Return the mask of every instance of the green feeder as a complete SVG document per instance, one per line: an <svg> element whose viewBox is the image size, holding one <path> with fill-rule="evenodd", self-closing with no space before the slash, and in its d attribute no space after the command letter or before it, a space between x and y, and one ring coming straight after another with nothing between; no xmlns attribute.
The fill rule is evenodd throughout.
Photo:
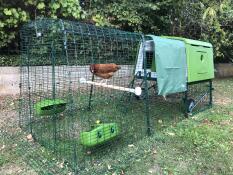
<svg viewBox="0 0 233 175"><path fill-rule="evenodd" d="M112 139L118 135L119 135L119 128L117 124L115 123L110 123L106 124L98 124L97 127L90 131L86 132L84 132L80 133L80 141L82 145L89 147L95 146L106 142Z"/></svg>
<svg viewBox="0 0 233 175"><path fill-rule="evenodd" d="M51 115L63 112L66 108L66 102L64 100L58 99L45 99L47 100L43 100L35 104L35 110L37 115L43 116L47 115Z"/></svg>

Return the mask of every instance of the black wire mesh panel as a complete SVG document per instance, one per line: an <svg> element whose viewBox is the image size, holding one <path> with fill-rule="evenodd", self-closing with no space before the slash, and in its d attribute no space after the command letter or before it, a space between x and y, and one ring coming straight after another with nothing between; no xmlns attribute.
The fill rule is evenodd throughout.
<svg viewBox="0 0 233 175"><path fill-rule="evenodd" d="M206 81L202 81L190 83L188 85L188 89L185 95L184 102L186 113L191 115L209 108L212 107L212 91L213 89L212 84L212 80L204 80Z"/></svg>
<svg viewBox="0 0 233 175"><path fill-rule="evenodd" d="M149 114L148 97L144 99L138 100L135 97L135 87L139 84L147 87L147 80L140 84L141 80L134 81L134 70L139 48L143 38L140 34L126 32L118 30L106 28L99 28L91 25L68 21L58 20L44 19L34 21L29 23L22 28L20 32L21 38L21 86L20 110L19 114L21 127L29 130L34 139L47 148L53 150L56 155L61 157L66 160L75 168L82 167L86 159L90 159L94 160L99 157L113 152L122 146L131 143L147 135L152 126L149 119Z"/></svg>

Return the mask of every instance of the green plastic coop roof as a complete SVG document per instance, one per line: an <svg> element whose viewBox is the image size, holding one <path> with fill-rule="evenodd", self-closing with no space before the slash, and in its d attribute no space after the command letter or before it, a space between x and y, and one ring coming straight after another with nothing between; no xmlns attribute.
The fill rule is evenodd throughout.
<svg viewBox="0 0 233 175"><path fill-rule="evenodd" d="M156 70L157 76L158 94L161 95L165 95L179 92L183 92L187 89L186 85L187 79L187 68L186 57L185 44L183 41L165 38L152 35L148 35L153 39L155 48L155 54Z"/></svg>
<svg viewBox="0 0 233 175"><path fill-rule="evenodd" d="M180 37L168 36L162 36L165 38L174 39L179 40L185 42L185 44L195 45L200 46L208 47L212 48L213 47L211 43L201 41L189 39Z"/></svg>

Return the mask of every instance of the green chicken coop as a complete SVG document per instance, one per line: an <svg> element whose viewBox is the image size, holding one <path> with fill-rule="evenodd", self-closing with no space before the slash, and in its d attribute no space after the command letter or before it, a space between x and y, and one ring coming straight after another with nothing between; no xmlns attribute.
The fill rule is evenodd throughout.
<svg viewBox="0 0 233 175"><path fill-rule="evenodd" d="M187 79L188 83L195 82L206 80L210 80L214 78L214 74L213 55L213 48L212 44L205 42L194 40L184 38L174 37L167 37L167 38L179 40L184 42L185 43L186 55L187 65L188 75Z"/></svg>
<svg viewBox="0 0 233 175"><path fill-rule="evenodd" d="M174 37L166 36L160 37L152 35L148 35L143 48L143 44L141 44L140 48L137 62L136 66L135 75L137 78L141 78L145 77L144 70L146 66L147 77L146 75L147 79L153 81L157 81L157 85L159 90L157 94L165 96L167 95L181 92L185 92L185 96L184 99L186 114L192 114L193 110L198 106L205 101L210 107L212 103L212 80L214 77L213 48L210 43L194 40L178 37ZM201 87L203 84L203 88L202 93L194 95L192 92L195 91L196 86ZM144 62L146 62L146 65L144 68Z"/></svg>
<svg viewBox="0 0 233 175"><path fill-rule="evenodd" d="M175 37L163 37L123 31L116 29L101 27L83 23L58 19L37 19L26 24L20 29L21 45L20 90L19 113L19 123L21 127L31 133L34 139L49 150L53 151L57 156L68 162L77 172L88 163L99 161L103 155L107 158L121 153L122 148L139 140L147 135L151 135L156 128L158 119L168 120L174 120L184 114L192 114L198 111L203 110L212 105L212 81L214 77L213 62L213 49L210 43Z"/></svg>

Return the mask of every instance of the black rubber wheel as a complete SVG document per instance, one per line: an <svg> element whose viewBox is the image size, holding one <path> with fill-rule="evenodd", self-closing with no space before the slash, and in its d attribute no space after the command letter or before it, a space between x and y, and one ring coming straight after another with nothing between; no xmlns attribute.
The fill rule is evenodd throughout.
<svg viewBox="0 0 233 175"><path fill-rule="evenodd" d="M191 113L193 108L195 105L195 101L192 99L188 99L186 102L186 109L187 113Z"/></svg>

